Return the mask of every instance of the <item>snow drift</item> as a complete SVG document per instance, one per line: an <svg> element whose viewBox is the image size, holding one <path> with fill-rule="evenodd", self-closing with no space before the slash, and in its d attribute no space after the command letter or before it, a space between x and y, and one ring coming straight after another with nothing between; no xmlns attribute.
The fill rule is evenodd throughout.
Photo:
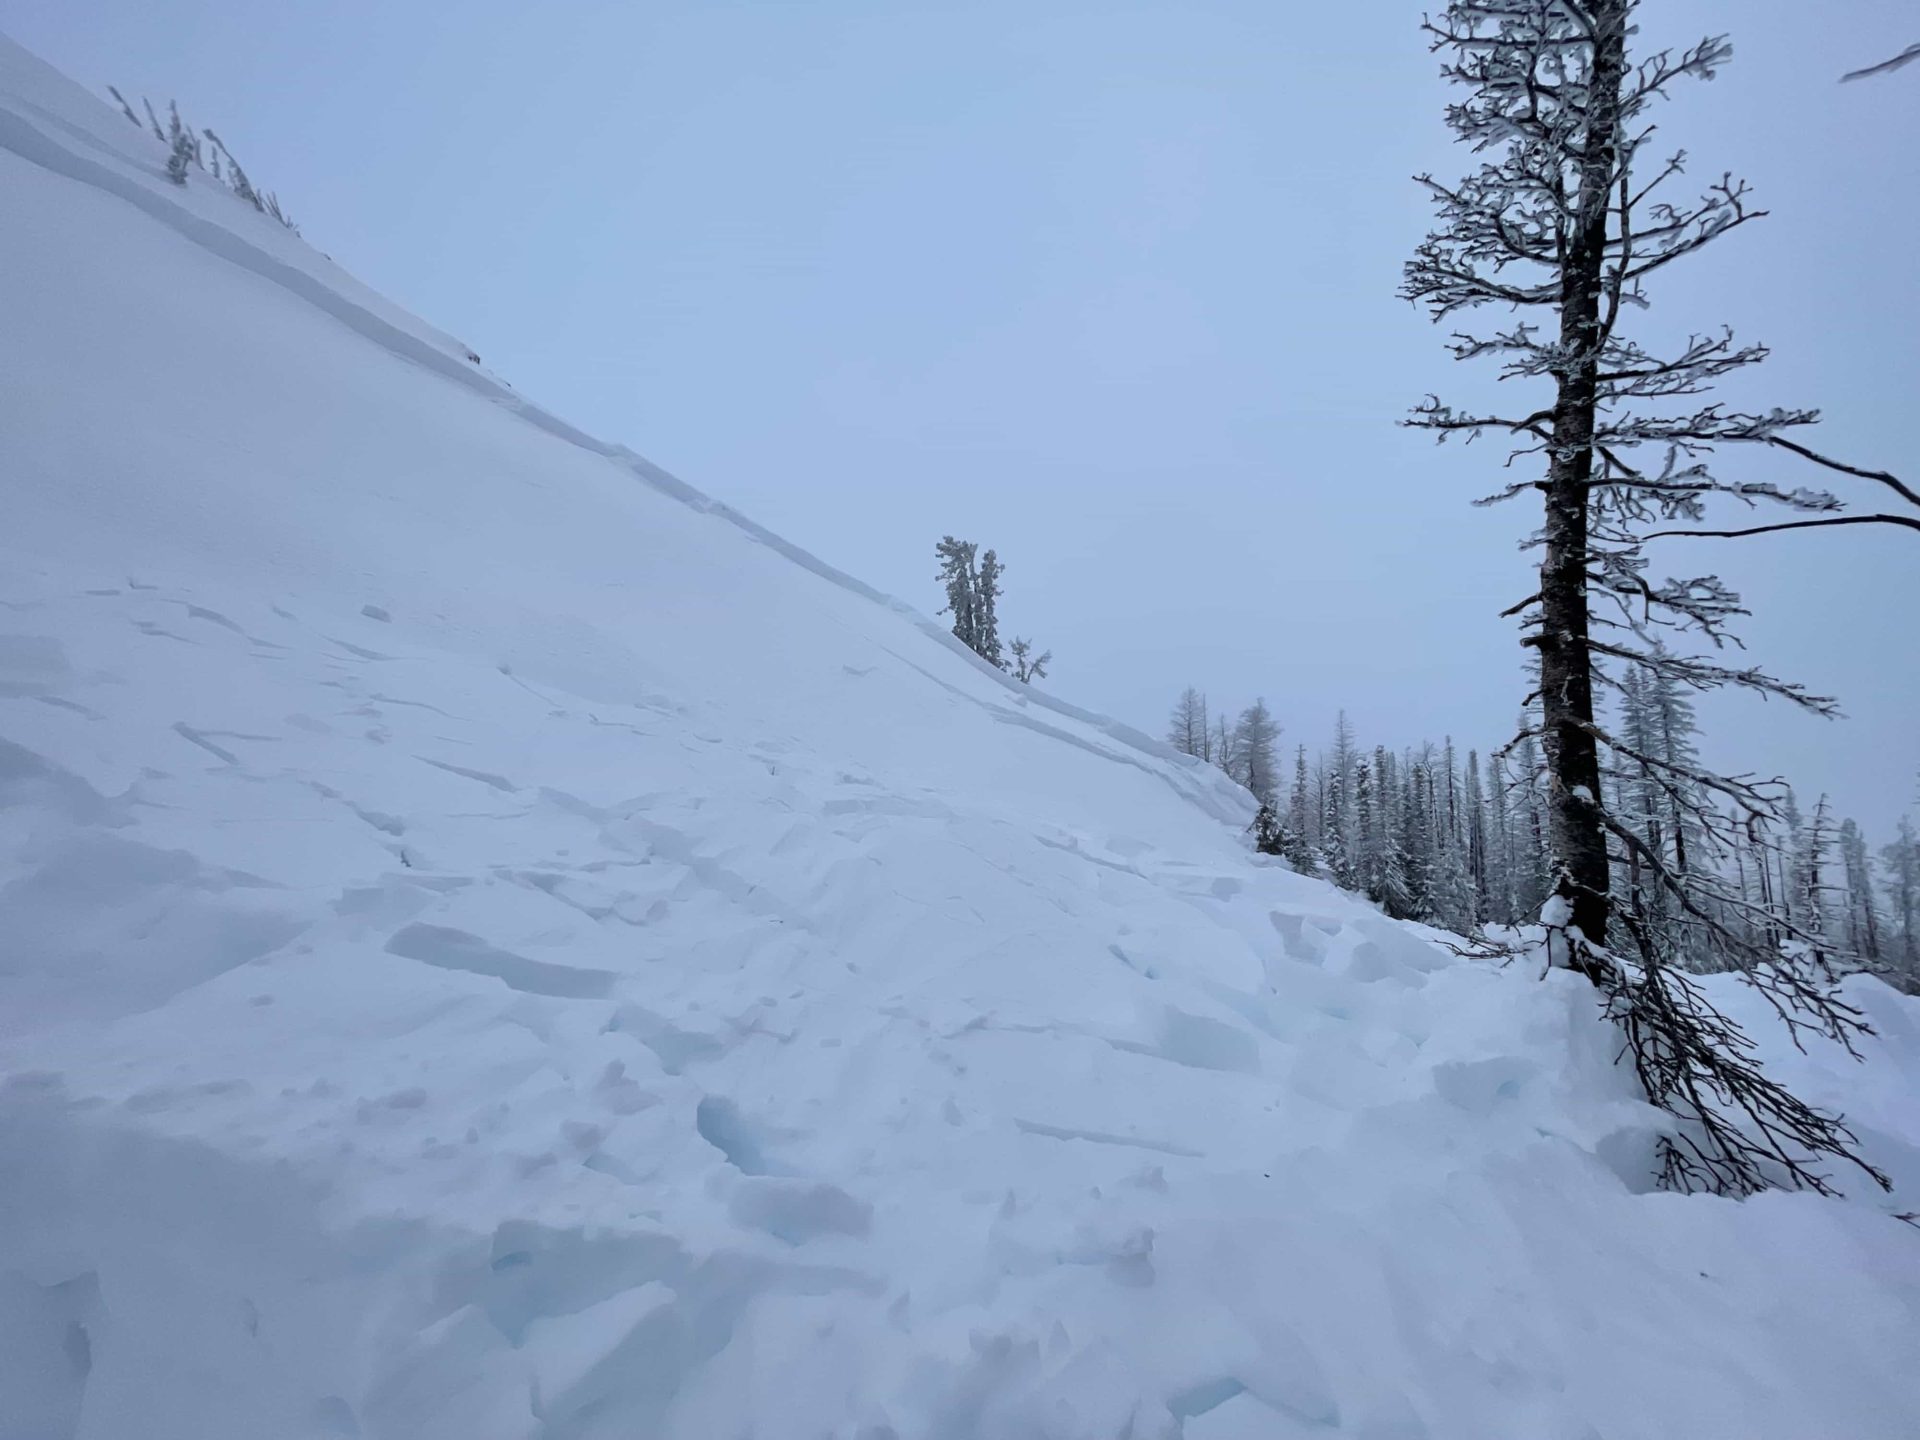
<svg viewBox="0 0 1920 1440"><path fill-rule="evenodd" d="M769 1437L1366 1437L1370 1440L1895 1437L1914 1433L1920 1238L1874 1202L1770 1194L1744 1204L1646 1193L1655 1116L1637 1098L1582 982L1458 961L1420 932L1245 852L1246 797L1210 770L988 671L925 619L829 569L624 451L572 430L220 189L167 185L155 142L18 49L0 47L0 1204L0 1440L470 1440ZM1915 1004L1866 979L1851 992L1881 1029L1866 1066L1788 1054L1794 1084L1848 1111L1874 1159L1920 1192L1920 1037Z"/></svg>

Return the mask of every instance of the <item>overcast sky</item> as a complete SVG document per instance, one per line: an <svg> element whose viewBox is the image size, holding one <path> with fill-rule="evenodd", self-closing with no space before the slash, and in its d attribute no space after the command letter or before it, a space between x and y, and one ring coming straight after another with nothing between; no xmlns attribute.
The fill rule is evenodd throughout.
<svg viewBox="0 0 1920 1440"><path fill-rule="evenodd" d="M1459 174L1415 3L1194 0L1102 4L691 0L465 0L457 6L392 0L7 0L0 26L80 81L179 101L190 122L213 125L331 256L384 293L465 340L516 387L597 434L621 441L867 581L933 610L934 541L948 531L998 548L1009 567L1003 626L1055 648L1059 694L1155 730L1185 683L1231 706L1264 694L1294 740L1318 745L1343 706L1368 744L1454 735L1463 747L1504 740L1522 692L1515 631L1495 613L1530 589L1516 541L1535 521L1525 501L1478 511L1468 501L1498 483L1501 451L1434 446L1393 423L1426 390L1467 397L1486 384L1446 358L1440 334L1395 295L1400 266L1428 222L1412 173ZM1685 331L1729 323L1776 354L1736 400L1822 407L1821 446L1920 477L1919 70L1841 86L1836 76L1920 40L1911 0L1648 0L1642 45L1732 33L1735 63L1658 117L1700 181L1743 172L1773 217L1718 244L1656 291L1659 324ZM1677 573L1720 568L1749 596L1752 657L1842 699L1850 719L1826 724L1748 701L1709 706L1708 757L1828 790L1880 840L1915 798L1920 761L1920 535L1859 529L1670 549ZM1770 468L1745 473L1805 484L1819 476Z"/></svg>

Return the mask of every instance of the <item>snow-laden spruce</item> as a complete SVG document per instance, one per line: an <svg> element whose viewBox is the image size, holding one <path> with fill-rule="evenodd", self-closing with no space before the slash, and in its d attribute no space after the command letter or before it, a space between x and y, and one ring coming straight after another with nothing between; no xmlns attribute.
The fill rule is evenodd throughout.
<svg viewBox="0 0 1920 1440"><path fill-rule="evenodd" d="M1423 932L1245 847L1253 801L1213 769L1013 682L925 617L880 598L637 459L514 397L455 342L381 301L228 191L167 181L167 149L17 51L0 45L0 486L0 1435L89 1440L651 1440L1357 1436L1377 1440L1905 1437L1920 1398L1909 1349L1920 1271L1914 1232L1874 1204L1770 1193L1745 1203L1645 1193L1661 1116L1643 1104L1582 979L1459 961ZM1864 978L1849 987L1879 1031L1861 1067L1816 1046L1801 1058L1746 1010L1795 1092L1844 1111L1911 1207L1920 1188L1915 1004Z"/></svg>

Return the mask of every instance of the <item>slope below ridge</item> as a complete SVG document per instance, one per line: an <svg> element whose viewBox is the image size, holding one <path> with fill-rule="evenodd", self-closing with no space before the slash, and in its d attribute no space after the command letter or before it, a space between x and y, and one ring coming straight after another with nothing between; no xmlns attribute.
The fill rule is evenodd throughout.
<svg viewBox="0 0 1920 1440"><path fill-rule="evenodd" d="M888 608L957 655L1025 709L1039 708L1080 722L1128 747L1175 759L1167 748L1124 725L1021 687L971 656L943 627L812 556L620 446L597 440L522 397L483 369L467 347L391 305L279 227L266 222L218 186L173 187L162 180L163 155L154 141L17 46L0 36L0 119L0 149L136 207L163 227L325 314L399 360L428 371L584 453L616 462L614 482L624 492L636 478L659 493L721 520L832 584ZM195 518L173 504L129 516L119 477L109 477L104 497L78 492L66 512L47 511L42 544L85 535L93 563L102 559L102 522L108 515L149 566L173 539L193 558L227 537L221 527L176 533L169 520ZM476 560L498 558L502 534L512 536L524 564L537 536L560 539L571 563L582 536L595 531L583 504L563 523L552 525L544 495L558 486L552 447L535 447L528 462L542 478L487 495L461 496L465 506L485 505L491 525L472 536ZM271 381L218 394L186 371L181 385L153 389L154 406L221 407L264 401L268 412L287 409ZM1246 801L1209 769L1189 766L1180 786L1219 815L1244 815ZM313 488L317 516L277 515L276 527L283 536L301 519L322 519L305 534L327 538L336 532L323 518L339 513L341 470L334 464L327 485ZM442 428L410 426L403 418L376 431L372 446L382 453L401 431L419 434L440 463L427 473L455 473ZM380 503L402 497L427 506L454 498L424 485L406 498L383 488L346 511L364 524L377 519ZM75 256L90 278L114 262L131 263L130 284L142 283L138 253ZM284 444L300 438L300 420L316 413L294 396ZM438 543L463 533L444 508L434 515ZM233 337L217 319L202 341L229 350ZM602 583L624 584L621 556L612 552ZM388 457L349 474L390 474L398 457ZM335 562L319 574L337 574L341 555L322 551L311 558ZM178 367L180 356L148 355L151 364ZM322 447L329 462L346 458L337 443ZM365 538L356 535L352 551L365 564ZM575 502L592 493L583 487L567 490ZM617 523L609 533L616 541L627 532ZM190 294L180 296L184 308L195 310ZM611 477L596 475L603 494ZM296 465L288 478L307 479Z"/></svg>
<svg viewBox="0 0 1920 1440"><path fill-rule="evenodd" d="M0 1438L610 1440L614 1437L1546 1437L1907 1435L1920 1395L1905 1357L1920 1279L1911 1233L1870 1206L1773 1195L1743 1205L1642 1194L1653 1129L1579 983L1464 963L1351 898L1245 853L1240 791L1115 725L1006 685L921 618L818 565L627 453L572 432L225 195L165 185L153 142L17 50L0 45L0 470L6 501L0 620ZM1910 1187L1920 1141L1895 1092L1850 1091L1866 1140ZM1910 1088L1915 1007L1861 981L1887 1042L1874 1065ZM1852 1083L1821 1055L1809 1078Z"/></svg>

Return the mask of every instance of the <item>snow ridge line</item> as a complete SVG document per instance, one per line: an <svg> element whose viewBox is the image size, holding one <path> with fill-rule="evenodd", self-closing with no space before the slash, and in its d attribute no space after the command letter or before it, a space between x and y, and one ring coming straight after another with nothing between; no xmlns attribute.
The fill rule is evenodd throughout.
<svg viewBox="0 0 1920 1440"><path fill-rule="evenodd" d="M502 382L379 315L231 229L197 214L156 184L78 152L5 103L13 97L0 97L0 147L46 170L124 200L195 244L304 300L394 355L462 386L559 439L611 461L667 497L733 525L751 539L819 577L899 615L1000 685L1018 707L1043 709L1089 727L1125 749L1104 750L1030 718L1020 722L1160 777L1179 793L1225 824L1244 825L1253 811L1250 798L1216 769L1122 722L1028 688L984 660L934 620L902 601L831 565L625 447L600 440L523 397ZM106 150L95 137L73 132L91 147ZM1148 766L1128 750L1163 763ZM75 128L47 116L64 131Z"/></svg>

